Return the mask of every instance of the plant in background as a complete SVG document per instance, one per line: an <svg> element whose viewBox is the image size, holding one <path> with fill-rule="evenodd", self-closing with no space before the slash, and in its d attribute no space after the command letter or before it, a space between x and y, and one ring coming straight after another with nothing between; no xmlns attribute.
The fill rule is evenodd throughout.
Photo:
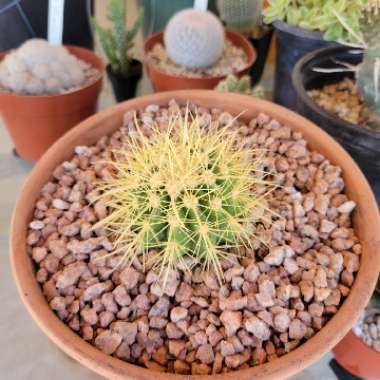
<svg viewBox="0 0 380 380"><path fill-rule="evenodd" d="M233 74L229 74L224 80L220 81L216 87L214 88L218 91L225 92L230 92L246 94L251 94L252 92L251 79L248 75L245 75L239 78Z"/></svg>
<svg viewBox="0 0 380 380"><path fill-rule="evenodd" d="M260 98L264 98L264 91L261 86L257 86L254 88L252 88L251 77L247 75L245 75L239 78L231 73L223 80L219 82L215 89L216 90L222 92L228 92L245 94L255 96Z"/></svg>
<svg viewBox="0 0 380 380"><path fill-rule="evenodd" d="M164 34L164 41L166 50L169 57L174 63L189 68L203 68L211 66L217 62L222 55L225 44L224 29L219 19L209 11L203 11L192 9L186 9L177 13L171 18L166 27Z"/></svg>
<svg viewBox="0 0 380 380"><path fill-rule="evenodd" d="M80 86L88 80L91 70L91 66L87 63L79 59L68 51L64 46L57 46L49 44L46 40L40 39L30 39L25 42L17 49L10 51L0 63L0 85L7 89L16 93L22 93L34 95L56 94L61 93L76 87Z"/></svg>
<svg viewBox="0 0 380 380"><path fill-rule="evenodd" d="M238 31L243 33L247 33L251 32L254 28L260 24L261 15L262 11L262 0L217 0L217 7L220 13L220 17L226 24L230 28Z"/></svg>
<svg viewBox="0 0 380 380"><path fill-rule="evenodd" d="M263 11L265 23L271 23L277 20L283 21L295 26L308 30L323 31L325 40L344 41L349 41L352 43L356 43L360 42L357 38L360 32L360 18L362 14L363 7L367 4L368 0L269 0L269 5ZM346 27L342 25L342 20L351 30L355 33L349 33Z"/></svg>
<svg viewBox="0 0 380 380"><path fill-rule="evenodd" d="M112 29L103 29L93 17L92 22L97 33L104 51L111 65L113 73L123 76L127 76L132 58L129 54L130 49L134 46L134 40L138 31L141 27L143 19L143 8L139 10L138 16L134 24L130 30L126 30L126 2L123 0L108 0L107 7L107 18L112 24Z"/></svg>
<svg viewBox="0 0 380 380"><path fill-rule="evenodd" d="M206 270L213 270L220 281L224 278L220 260L238 253L244 247L249 247L254 240L256 222L269 222L264 215L267 210L265 195L258 186L268 184L262 171L262 158L251 150L239 146L237 133L228 125L220 128L202 125L201 118L187 113L183 115L172 116L167 130L163 132L157 127L152 127L147 138L136 122L135 133L130 136L130 145L115 153L115 159L112 163L115 170L114 178L97 185L110 212L109 216L99 222L113 237L115 253L122 256L121 262L129 266L136 256L140 256L144 263L152 265L159 273L164 283L171 269L179 267L187 271L199 263Z"/></svg>
<svg viewBox="0 0 380 380"><path fill-rule="evenodd" d="M339 18L343 28L357 41L353 46L363 48L363 60L360 64L356 66L342 62L335 62L343 66L343 68L314 68L315 71L329 73L346 72L355 72L356 76L356 85L366 107L371 114L368 117L368 125L378 129L380 126L380 43L378 38L380 30L380 0L372 0L363 8L360 23L359 32L353 31L349 25ZM344 41L348 46L352 46L349 41Z"/></svg>
<svg viewBox="0 0 380 380"><path fill-rule="evenodd" d="M379 42L380 26L379 1L373 1L366 10L363 18L361 30L364 44L363 59L362 63L358 66L357 75L357 86L364 102L373 115L370 121L370 123L380 128L380 40Z"/></svg>

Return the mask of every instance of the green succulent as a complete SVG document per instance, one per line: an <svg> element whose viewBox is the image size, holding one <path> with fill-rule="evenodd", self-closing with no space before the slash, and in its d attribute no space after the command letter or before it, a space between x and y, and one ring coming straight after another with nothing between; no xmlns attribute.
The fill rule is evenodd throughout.
<svg viewBox="0 0 380 380"><path fill-rule="evenodd" d="M251 79L249 75L245 75L239 78L233 74L229 74L223 81L222 79L214 89L221 92L228 92L239 93L243 94L250 95L260 98L264 98L264 91L263 87L259 85L252 89Z"/></svg>
<svg viewBox="0 0 380 380"><path fill-rule="evenodd" d="M134 24L130 30L126 30L126 2L123 0L108 0L107 5L107 18L112 24L112 28L108 29L102 28L94 18L92 18L92 24L98 35L105 54L111 65L113 72L123 76L127 76L129 71L130 65L132 58L129 54L130 49L134 46L134 40L138 32L142 25L144 12L141 7Z"/></svg>
<svg viewBox="0 0 380 380"><path fill-rule="evenodd" d="M361 42L357 38L360 34L360 20L364 6L367 4L367 0L269 0L269 6L263 10L265 23L271 23L277 20L285 21L289 24L308 30L323 31L325 40L344 41L355 43ZM351 29L352 34L346 29Z"/></svg>
<svg viewBox="0 0 380 380"><path fill-rule="evenodd" d="M375 126L380 128L380 42L379 38L380 32L380 15L379 8L380 6L378 1L374 1L369 4L364 13L361 23L361 33L364 44L363 59L362 63L358 67L357 76L357 85L364 102L372 114L369 122Z"/></svg>
<svg viewBox="0 0 380 380"><path fill-rule="evenodd" d="M245 75L240 78L232 74L229 74L224 80L220 81L216 87L214 88L218 91L223 92L232 92L246 94L251 94L252 92L251 78L247 75Z"/></svg>

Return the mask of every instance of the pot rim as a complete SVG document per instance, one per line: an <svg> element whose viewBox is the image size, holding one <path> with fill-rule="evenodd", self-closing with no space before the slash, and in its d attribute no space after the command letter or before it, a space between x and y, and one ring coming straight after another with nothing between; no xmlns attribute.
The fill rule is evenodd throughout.
<svg viewBox="0 0 380 380"><path fill-rule="evenodd" d="M308 39L319 40L324 40L323 35L325 34L321 31L315 30L309 30L293 25L281 20L276 20L271 24L275 27L274 28L283 32L291 34L294 34L302 38Z"/></svg>
<svg viewBox="0 0 380 380"><path fill-rule="evenodd" d="M158 68L156 64L154 64L148 55L149 51L148 46L152 40L156 39L163 44L163 36L164 32L160 31L162 32L157 32L147 37L144 41L144 62L150 70L153 70L158 73L162 76L170 78L178 78L182 80L193 81L197 81L202 80L206 81L209 80L213 81L218 80L223 80L228 74L226 75L207 76L207 77L198 76L190 77L183 75L176 75L170 74ZM248 57L248 62L241 70L235 71L230 74L239 75L247 71L255 62L257 58L257 54L256 50L252 45L248 38L241 33L232 30L224 27L226 37L228 40L228 36L233 36L240 39L241 43L239 46L243 48ZM249 59L250 55L252 57Z"/></svg>
<svg viewBox="0 0 380 380"><path fill-rule="evenodd" d="M353 186L349 188L358 204L356 216L369 221L366 223L354 223L364 236L361 241L365 247L366 253L362 258L360 267L350 293L332 319L315 335L293 351L275 360L256 367L224 374L212 375L212 378L223 380L250 380L254 377L263 380L283 379L300 371L320 358L340 340L354 324L361 310L367 303L376 283L380 266L380 237L378 233L380 229L379 211L373 194L364 176L354 161L337 142L313 123L289 110L270 102L239 94L229 94L206 90L184 90L182 91L164 92L133 99L119 104L89 118L68 132L51 147L37 163L28 177L19 196L12 216L10 240L10 257L13 274L20 295L26 307L41 329L67 354L101 375L114 379L135 379L146 380L154 378L158 380L210 380L211 376L181 375L155 372L123 361L105 354L82 339L57 317L48 305L36 280L30 257L27 252L25 239L27 224L31 216L35 200L38 196L41 186L56 164L72 155L71 148L80 143L78 136L85 136L93 142L97 136L111 133L111 119L121 121L122 115L127 109L139 109L150 104L166 104L173 98L182 104L189 101L208 107L223 107L230 112L253 109L255 114L264 112L295 130L303 132L311 148L315 145L322 147L327 158L334 157L340 166L344 167L344 177L352 178Z"/></svg>
<svg viewBox="0 0 380 380"><path fill-rule="evenodd" d="M40 100L55 98L65 96L69 96L84 90L92 86L102 80L104 74L105 68L104 62L100 56L90 49L74 45L62 45L72 54L76 57L78 52L85 52L92 55L98 61L95 66L99 71L98 75L90 82L85 85L75 89L59 94L34 95L22 94L0 91L0 98L5 96L9 97L18 98L32 98L37 100L42 99ZM0 63L10 51L15 49L11 49L11 50L0 52ZM79 58L85 61L85 59ZM92 67L94 65L91 63Z"/></svg>
<svg viewBox="0 0 380 380"><path fill-rule="evenodd" d="M341 118L333 113L326 110L320 106L308 95L302 79L302 72L305 66L322 54L328 56L330 60L334 53L347 52L353 49L345 46L333 46L331 47L324 47L308 53L297 62L292 72L292 81L293 85L303 102L315 112L320 114L330 122L336 124L341 128L349 129L350 131L362 134L373 139L380 139L380 132L354 124ZM362 148L368 149L368 147L364 147Z"/></svg>

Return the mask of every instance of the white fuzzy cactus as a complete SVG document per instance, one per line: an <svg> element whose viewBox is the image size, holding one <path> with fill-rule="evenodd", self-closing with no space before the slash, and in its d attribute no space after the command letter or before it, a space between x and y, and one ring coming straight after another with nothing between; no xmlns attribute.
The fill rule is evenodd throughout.
<svg viewBox="0 0 380 380"><path fill-rule="evenodd" d="M214 65L222 55L225 43L224 30L222 25L218 18L210 12L191 9L185 9L174 15L167 24L164 34L164 41L168 56L175 63L190 69L201 68L205 68Z"/></svg>
<svg viewBox="0 0 380 380"><path fill-rule="evenodd" d="M49 44L46 40L40 39L32 39L27 41L17 49L9 53L0 63L0 85L11 92L34 95L40 95L60 93L82 85L86 80L86 71L89 69L90 65L70 54L66 48L62 46L54 46Z"/></svg>

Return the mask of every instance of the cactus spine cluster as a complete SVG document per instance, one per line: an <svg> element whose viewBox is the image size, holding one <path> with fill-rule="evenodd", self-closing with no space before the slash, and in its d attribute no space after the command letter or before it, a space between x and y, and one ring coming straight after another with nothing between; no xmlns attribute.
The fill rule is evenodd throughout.
<svg viewBox="0 0 380 380"><path fill-rule="evenodd" d="M122 255L122 262L129 266L138 255L146 265L149 256L150 263L165 281L172 267L190 271L194 265L200 265L206 270L213 270L221 282L223 277L221 259L240 252L242 247L249 247L255 239L255 223L259 220L265 220L266 209L265 194L258 191L258 185L267 183L263 176L261 155L238 145L237 132L232 132L230 124L220 128L202 125L201 118L187 113L172 116L167 130L163 132L157 127L152 127L147 138L137 123L135 133L131 135L129 146L115 153L115 160L111 162L115 170L114 178L99 184L99 191L111 213L99 223L113 236L115 253Z"/></svg>
<svg viewBox="0 0 380 380"><path fill-rule="evenodd" d="M174 15L169 21L165 29L164 38L165 48L170 59L175 63L190 69L203 68L209 67L215 64L221 56L223 52L225 43L223 26L217 17L208 11L203 11L192 9L185 9Z"/></svg>
<svg viewBox="0 0 380 380"><path fill-rule="evenodd" d="M380 126L380 42L379 38L380 28L380 2L377 0L369 3L362 21L362 29L363 39L366 45L363 54L363 60L357 72L357 86L365 104L373 114L373 116L369 122L378 127Z"/></svg>
<svg viewBox="0 0 380 380"><path fill-rule="evenodd" d="M107 7L107 18L112 24L112 29L103 29L93 17L92 23L98 35L104 51L111 65L113 72L122 76L127 76L129 70L131 58L128 53L130 49L134 46L134 39L142 24L143 18L143 9L141 8L133 26L130 30L126 30L126 2L123 0L108 0Z"/></svg>

